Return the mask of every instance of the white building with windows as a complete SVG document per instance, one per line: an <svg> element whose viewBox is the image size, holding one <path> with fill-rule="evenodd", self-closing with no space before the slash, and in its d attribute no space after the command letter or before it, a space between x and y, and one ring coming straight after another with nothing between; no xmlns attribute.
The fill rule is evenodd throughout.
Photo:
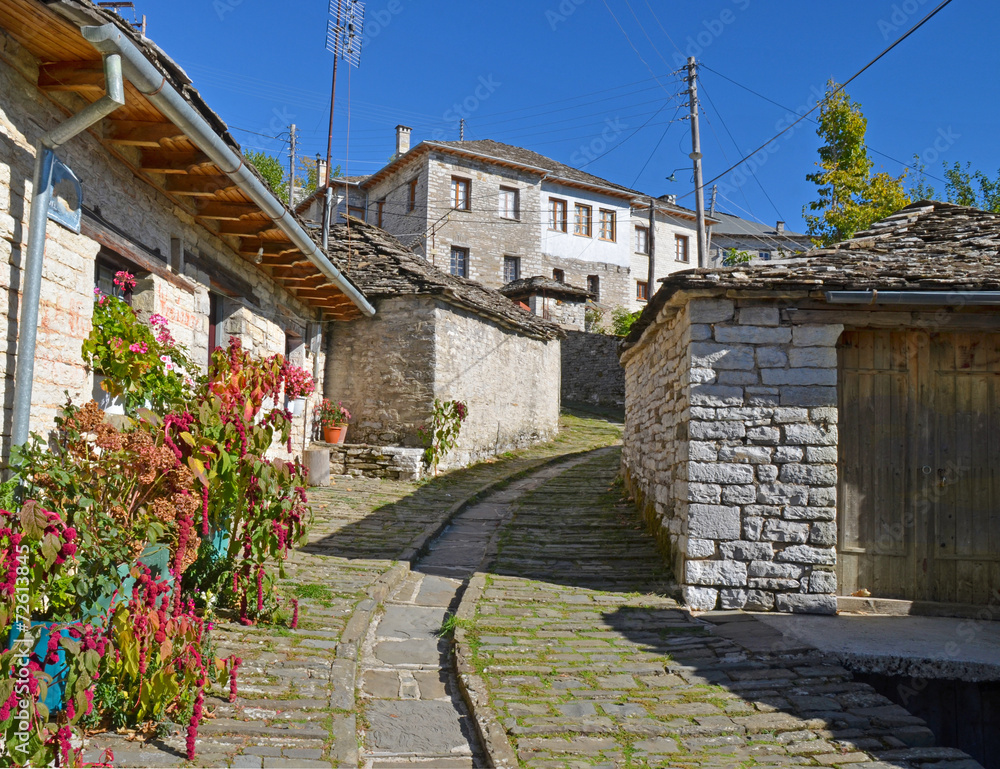
<svg viewBox="0 0 1000 769"><path fill-rule="evenodd" d="M540 276L587 289L601 306L640 309L649 295L648 278L652 243L655 279L695 266L695 213L665 199L656 199L525 149L488 140L456 142L424 141L410 148L410 128L397 126L395 159L356 185L365 198L366 221L385 229L436 266L494 289L521 279ZM299 206L299 211L315 222L321 218L322 187L312 201ZM653 239L648 233L650 200L655 206Z"/></svg>

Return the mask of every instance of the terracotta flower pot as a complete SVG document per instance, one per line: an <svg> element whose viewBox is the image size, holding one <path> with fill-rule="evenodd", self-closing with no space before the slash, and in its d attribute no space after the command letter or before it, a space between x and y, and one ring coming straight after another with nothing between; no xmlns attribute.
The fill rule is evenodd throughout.
<svg viewBox="0 0 1000 769"><path fill-rule="evenodd" d="M347 429L347 424L340 424L338 425L328 426L324 425L323 430L325 442L333 444L343 443Z"/></svg>

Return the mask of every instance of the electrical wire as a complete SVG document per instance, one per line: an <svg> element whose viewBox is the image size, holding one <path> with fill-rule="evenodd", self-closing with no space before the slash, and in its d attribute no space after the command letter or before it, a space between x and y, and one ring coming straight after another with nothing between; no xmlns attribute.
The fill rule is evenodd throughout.
<svg viewBox="0 0 1000 769"><path fill-rule="evenodd" d="M914 33L954 0L941 0L943 1L913 27L892 43L831 93L791 123L754 150L721 173L702 184L702 188L686 194L680 197L686 197L692 194L700 194L704 188L717 181L764 149L805 119L810 114L842 91L853 81Z"/></svg>

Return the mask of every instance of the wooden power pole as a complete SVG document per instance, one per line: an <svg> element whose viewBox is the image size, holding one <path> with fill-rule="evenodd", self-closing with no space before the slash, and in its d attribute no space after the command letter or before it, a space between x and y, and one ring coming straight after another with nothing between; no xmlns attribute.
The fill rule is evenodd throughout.
<svg viewBox="0 0 1000 769"><path fill-rule="evenodd" d="M697 89L697 65L694 57L690 57L687 62L692 143L692 151L689 155L693 161L693 165L695 189L695 205L697 217L697 233L698 267L703 268L708 267L707 250L707 242L704 205L702 166L702 156L700 142L700 136Z"/></svg>

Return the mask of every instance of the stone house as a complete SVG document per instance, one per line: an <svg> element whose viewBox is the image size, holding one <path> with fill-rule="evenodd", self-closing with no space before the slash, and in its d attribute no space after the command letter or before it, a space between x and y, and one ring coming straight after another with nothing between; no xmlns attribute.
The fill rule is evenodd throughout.
<svg viewBox="0 0 1000 769"><path fill-rule="evenodd" d="M1000 420L1000 218L997 214L921 200L840 245L799 257L741 267L691 271L667 278L622 345L627 390L623 469L627 486L664 547L691 607L833 613L844 598L863 590L875 597L954 605L997 604L1000 579L1000 485L998 481Z"/></svg>
<svg viewBox="0 0 1000 769"><path fill-rule="evenodd" d="M441 467L460 466L553 437L557 433L560 404L560 340L565 334L558 326L528 312L496 291L438 269L377 227L352 218L347 223L332 226L330 251L378 310L374 316L335 326L327 338L325 396L334 401L342 401L352 414L346 442L379 446L422 447L418 430L428 424L435 399L465 401L469 409L458 443Z"/></svg>
<svg viewBox="0 0 1000 769"><path fill-rule="evenodd" d="M318 188L295 206L296 213L308 222L313 224L322 222L327 187L331 188L331 222L345 222L348 215L362 219L366 217L367 204L366 197L361 185L369 176L355 176L353 177L336 177L329 180L329 184L321 183ZM325 160L318 160L319 177L322 181L326 179Z"/></svg>
<svg viewBox="0 0 1000 769"><path fill-rule="evenodd" d="M91 329L95 286L108 288L115 271L126 268L139 279L130 301L143 317L156 312L169 319L173 335L199 364L207 366L209 350L233 335L258 354L281 353L323 376L323 331L333 321L346 321L375 311L359 290L314 243L302 222L286 209L246 163L237 144L176 63L117 16L86 1L0 0L0 283L0 312L6 317L3 438L6 457L13 424L20 433L47 431L67 393L76 403L91 398L93 382L81 359L81 346ZM33 227L31 214L43 189L34 190L36 157L44 165L52 154L37 147L57 145L55 157L80 180L79 200L71 182L61 182L53 192L60 205L80 211L79 229L40 217ZM41 264L36 353L30 357L24 331L36 327L25 314L34 304L26 299L33 264ZM288 266L305 263L324 279L306 284L286 278ZM68 120L86 108L91 117L72 138L66 138ZM24 418L11 419L16 390L30 395ZM296 420L295 447L303 445L307 432L304 418ZM97 101L112 111L95 115Z"/></svg>
<svg viewBox="0 0 1000 769"><path fill-rule="evenodd" d="M779 221L773 227L725 213L716 212L712 215L717 221L709 229L709 258L711 266L724 266L726 256L732 251L746 252L752 255L752 262L768 261L806 252L814 247L811 239L808 235L791 231L785 228L785 222Z"/></svg>
<svg viewBox="0 0 1000 769"><path fill-rule="evenodd" d="M646 302L650 242L655 242L661 258L654 258L657 278L691 266L696 238L696 213L665 200L655 200L655 238L649 238L649 196L555 161L531 150L488 140L462 141L424 141L410 149L410 128L398 126L394 159L359 184L366 197L367 221L388 231L440 269L497 288L524 277L540 275L588 289L602 304L638 309ZM315 223L322 220L322 207L313 205L308 214Z"/></svg>
<svg viewBox="0 0 1000 769"><path fill-rule="evenodd" d="M588 302L596 297L587 290L541 276L515 280L500 288L500 293L512 300L525 306L534 314L568 329L583 330L586 324L586 313Z"/></svg>

